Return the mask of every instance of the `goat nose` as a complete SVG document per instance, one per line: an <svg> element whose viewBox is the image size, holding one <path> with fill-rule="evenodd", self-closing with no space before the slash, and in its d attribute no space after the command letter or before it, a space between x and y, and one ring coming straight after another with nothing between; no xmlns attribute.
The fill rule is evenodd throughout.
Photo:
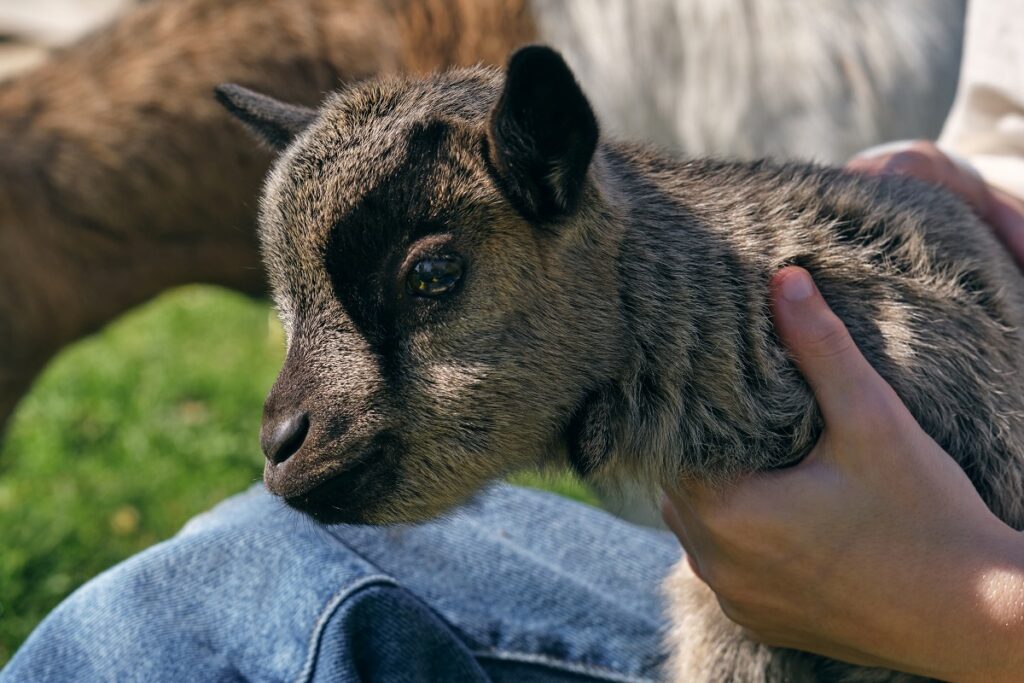
<svg viewBox="0 0 1024 683"><path fill-rule="evenodd" d="M264 430L261 436L261 447L267 459L272 463L276 465L285 461L297 452L305 440L309 427L309 417L307 412L293 414Z"/></svg>

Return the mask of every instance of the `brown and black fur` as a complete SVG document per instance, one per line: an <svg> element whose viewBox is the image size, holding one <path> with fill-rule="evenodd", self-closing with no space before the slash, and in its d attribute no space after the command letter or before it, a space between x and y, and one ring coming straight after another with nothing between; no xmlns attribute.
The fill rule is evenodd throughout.
<svg viewBox="0 0 1024 683"><path fill-rule="evenodd" d="M266 406L263 440L273 443L283 421L299 412L309 418L288 458L267 460L265 478L271 490L324 522L389 523L425 519L464 501L491 480L525 467L564 461L595 483L635 480L654 489L691 477L724 482L741 473L784 466L807 454L821 431L821 419L811 394L771 331L767 281L784 264L807 267L867 358L894 387L926 431L959 461L991 508L1014 527L1024 529L1024 406L1021 274L969 208L945 191L908 179L869 179L806 164L677 161L642 148L598 140L598 124L559 55L538 46L514 54L506 75L484 68L453 71L422 80L402 78L367 82L329 96L317 112L296 110L233 86L218 95L247 124L283 151L266 182L259 218L263 252L288 340L287 359ZM745 640L683 564L668 584L675 619L670 676L681 681L912 680L909 676L857 668L792 651L772 650ZM464 274L455 289L438 298L418 298L404 284L414 262L441 254L464 260Z"/></svg>

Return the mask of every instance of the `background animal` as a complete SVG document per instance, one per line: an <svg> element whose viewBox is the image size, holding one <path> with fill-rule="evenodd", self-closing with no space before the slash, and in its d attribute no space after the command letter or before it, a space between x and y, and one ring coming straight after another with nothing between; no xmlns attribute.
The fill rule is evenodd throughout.
<svg viewBox="0 0 1024 683"><path fill-rule="evenodd" d="M404 0L386 3L364 0L257 1L183 0L141 3L112 25L45 59L43 46L60 46L130 2L103 0L77 15L62 4L45 16L12 6L0 9L0 22L15 39L2 44L8 72L42 61L41 65L0 85L0 414L0 428L44 364L63 347L167 288L191 282L220 284L254 294L264 291L253 231L253 197L270 157L251 147L217 115L207 95L216 82L235 81L295 102L314 104L335 85L381 74L420 72L480 62L500 64L512 48L540 37L564 49L610 130L692 153L743 157L774 155L837 161L876 142L903 137L932 137L937 133L954 91L962 30L964 0L901 1L859 0L810 1L668 0L634 3L623 0Z"/></svg>
<svg viewBox="0 0 1024 683"><path fill-rule="evenodd" d="M423 520L465 500L488 482L521 468L566 462L587 480L671 488L687 477L722 483L744 473L786 466L810 451L822 429L816 403L772 333L767 301L768 279L783 264L806 266L864 354L897 392L926 432L959 462L991 509L1015 528L1024 528L1024 384L1017 370L1024 358L1024 283L1014 263L968 206L945 191L908 179L869 179L803 163L680 161L640 148L600 140L595 115L558 53L531 46L513 54L504 80L495 69L459 70L426 79L380 79L331 95L318 111L288 105L233 85L217 91L225 106L282 153L270 172L261 204L259 236L287 339L287 359L266 403L263 433L266 485L290 504L324 522L394 523ZM670 671L678 681L887 681L912 677L862 669L789 650L772 650L749 641L716 610L714 597L682 564L668 585L675 608Z"/></svg>

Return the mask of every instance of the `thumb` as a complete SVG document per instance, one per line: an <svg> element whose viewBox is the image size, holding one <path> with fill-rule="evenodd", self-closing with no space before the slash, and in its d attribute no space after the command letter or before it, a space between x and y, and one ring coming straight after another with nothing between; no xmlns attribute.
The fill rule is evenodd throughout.
<svg viewBox="0 0 1024 683"><path fill-rule="evenodd" d="M866 411L876 415L880 405L900 404L895 393L866 360L853 341L845 325L828 306L806 270L796 267L787 267L775 274L772 281L773 307L776 330L791 356L813 391L827 425L833 426L845 424Z"/></svg>

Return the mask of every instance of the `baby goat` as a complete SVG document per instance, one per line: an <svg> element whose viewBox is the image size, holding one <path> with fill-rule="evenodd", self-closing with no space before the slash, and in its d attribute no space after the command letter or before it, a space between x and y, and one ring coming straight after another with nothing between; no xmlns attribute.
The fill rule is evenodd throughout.
<svg viewBox="0 0 1024 683"><path fill-rule="evenodd" d="M560 55L545 47L527 47L512 56L506 74L483 68L453 71L425 79L374 80L329 96L319 111L287 105L232 85L217 90L225 106L282 153L269 176L259 214L263 253L288 341L287 359L266 403L262 438L267 488L323 522L393 523L426 519L464 501L488 482L520 469L556 461L568 462L583 478L600 483L629 480L669 489L685 478L725 481L741 473L779 467L799 460L815 443L823 424L812 395L773 335L767 299L769 277L787 263L806 267L861 349L932 437L960 462L995 514L1017 528L1024 526L1023 282L1013 262L965 205L943 190L905 178L868 179L813 165L675 160L646 149L601 140L590 105ZM726 620L708 592L682 564L668 585L674 611L669 675L680 681L900 681L914 678L754 644Z"/></svg>

